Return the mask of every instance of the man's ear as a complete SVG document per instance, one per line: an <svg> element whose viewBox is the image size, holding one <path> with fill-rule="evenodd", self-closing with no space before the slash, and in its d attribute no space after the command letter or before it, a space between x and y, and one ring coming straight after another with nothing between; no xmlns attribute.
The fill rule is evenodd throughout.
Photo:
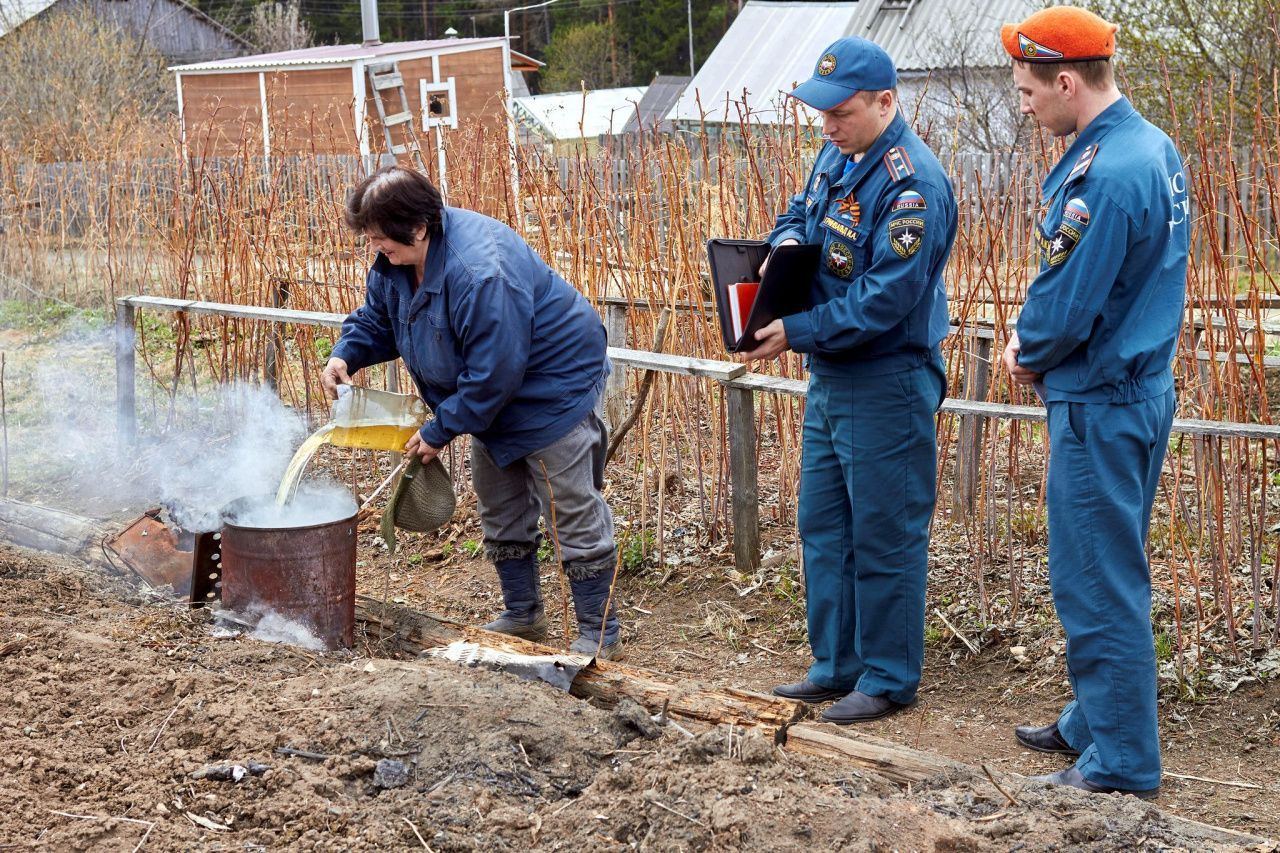
<svg viewBox="0 0 1280 853"><path fill-rule="evenodd" d="M1072 74L1066 71L1061 71L1055 79L1055 87L1061 95L1069 98L1074 97L1078 90L1078 79Z"/></svg>

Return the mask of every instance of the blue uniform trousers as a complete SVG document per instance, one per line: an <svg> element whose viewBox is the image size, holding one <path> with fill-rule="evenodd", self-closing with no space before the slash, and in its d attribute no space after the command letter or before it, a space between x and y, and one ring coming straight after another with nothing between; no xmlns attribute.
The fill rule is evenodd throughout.
<svg viewBox="0 0 1280 853"><path fill-rule="evenodd" d="M928 533L936 496L936 412L945 394L945 378L939 357L928 356L917 365L881 376L812 374L805 413L798 525L803 544L809 637L814 659L808 679L824 688L858 690L905 704L914 700L922 669Z"/></svg>
<svg viewBox="0 0 1280 853"><path fill-rule="evenodd" d="M1066 661L1075 699L1063 710L1057 725L1066 741L1082 754L1075 765L1093 783L1125 789L1153 789L1160 784L1160 762L1156 704L1156 667L1151 620L1151 584L1146 549L1151 513L1176 405L1172 390L1160 396L1130 404L1048 402L1050 453L1048 477L1049 575L1054 603L1067 636Z"/></svg>

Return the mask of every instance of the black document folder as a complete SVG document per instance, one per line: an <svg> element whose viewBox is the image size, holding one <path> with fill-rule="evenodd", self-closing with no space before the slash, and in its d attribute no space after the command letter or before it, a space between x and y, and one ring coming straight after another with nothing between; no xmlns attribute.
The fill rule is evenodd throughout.
<svg viewBox="0 0 1280 853"><path fill-rule="evenodd" d="M723 341L728 352L748 351L756 347L755 333L776 319L808 309L812 278L817 270L821 247L815 244L780 245L770 255L770 244L766 241L723 239L711 239L707 243L710 272ZM729 287L735 283L759 281L759 288L740 336L734 339ZM757 272L767 257L769 261L763 279Z"/></svg>

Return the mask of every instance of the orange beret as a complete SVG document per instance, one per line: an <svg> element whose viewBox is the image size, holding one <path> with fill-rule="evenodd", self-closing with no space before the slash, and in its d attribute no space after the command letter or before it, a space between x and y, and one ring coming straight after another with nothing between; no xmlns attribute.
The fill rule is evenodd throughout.
<svg viewBox="0 0 1280 853"><path fill-rule="evenodd" d="M1001 35L1004 47L1014 59L1026 62L1072 62L1107 59L1113 56L1115 49L1115 34L1118 28L1090 11L1075 6L1056 6L1036 12L1019 24L1004 24Z"/></svg>

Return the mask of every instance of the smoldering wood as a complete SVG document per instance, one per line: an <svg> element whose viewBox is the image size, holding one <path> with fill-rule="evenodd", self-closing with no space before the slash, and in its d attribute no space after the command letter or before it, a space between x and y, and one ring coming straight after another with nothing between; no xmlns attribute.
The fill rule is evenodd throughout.
<svg viewBox="0 0 1280 853"><path fill-rule="evenodd" d="M729 723L754 729L771 738L781 729L801 718L806 711L801 703L744 690L708 686L696 680L677 678L657 672L612 661L595 661L576 675L570 688L571 695L592 699L604 706L612 706L624 698L630 698L653 713L659 713L665 703L668 717L715 725ZM406 651L417 652L463 640L496 650L529 655L551 655L563 653L559 649L438 619L423 613L365 596L356 596L356 618L371 634L393 642Z"/></svg>

